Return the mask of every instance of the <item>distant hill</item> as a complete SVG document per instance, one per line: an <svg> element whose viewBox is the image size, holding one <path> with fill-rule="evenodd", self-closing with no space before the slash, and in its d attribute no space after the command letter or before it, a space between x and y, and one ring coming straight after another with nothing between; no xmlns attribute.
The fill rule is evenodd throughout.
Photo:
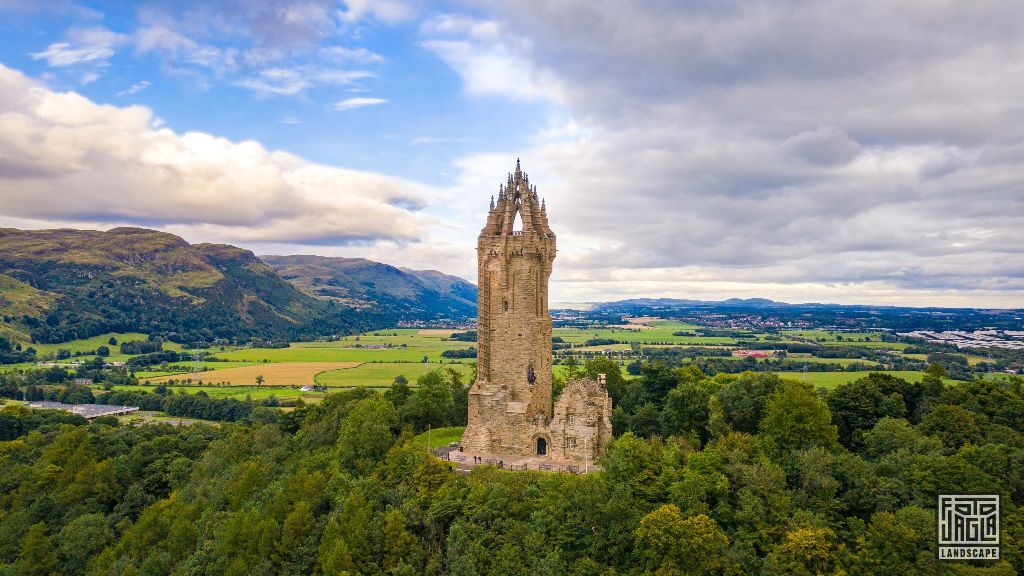
<svg viewBox="0 0 1024 576"><path fill-rule="evenodd" d="M116 228L105 232L85 230L34 230L0 229L0 333L14 339L53 343L110 332L134 331L166 334L183 341L257 337L283 339L377 328L393 324L396 318L387 307L358 309L310 296L284 280L250 251L227 245L211 244L192 245L173 234L138 228Z"/></svg>
<svg viewBox="0 0 1024 576"><path fill-rule="evenodd" d="M570 316L584 315L593 320L617 321L623 316L655 316L699 323L712 316L737 318L747 315L758 316L778 325L797 326L806 325L872 329L886 329L898 331L919 330L967 330L984 329L1020 330L1023 309L918 308L883 305L845 305L830 303L786 303L763 298L733 298L717 301L664 298L637 298L610 302L599 302L580 304L562 304L559 309Z"/></svg>
<svg viewBox="0 0 1024 576"><path fill-rule="evenodd" d="M400 317L426 319L473 317L476 313L476 287L464 279L431 270L422 271L396 267L360 258L350 258L297 255L293 256L261 256L259 257L283 278L292 283L308 295L332 301L358 309L386 308Z"/></svg>
<svg viewBox="0 0 1024 576"><path fill-rule="evenodd" d="M713 307L760 308L776 308L794 306L786 303L763 298L754 298L744 299L734 298L718 301L712 301L666 298L638 298L609 302L595 303L589 308L595 310L611 310L635 308L654 308L661 307L673 309L678 308ZM813 304L804 306L818 306Z"/></svg>

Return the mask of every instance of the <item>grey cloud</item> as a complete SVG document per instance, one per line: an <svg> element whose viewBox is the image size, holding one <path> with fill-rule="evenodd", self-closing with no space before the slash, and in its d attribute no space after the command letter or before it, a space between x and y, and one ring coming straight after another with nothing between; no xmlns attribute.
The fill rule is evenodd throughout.
<svg viewBox="0 0 1024 576"><path fill-rule="evenodd" d="M1024 56L1024 25L1017 2L997 1L969 5L845 0L766 3L576 1L553 3L526 0L495 5L506 33L526 39L515 54L559 83L560 101L587 130L587 137L543 143L529 155L560 181L546 192L568 276L665 269L733 282L865 284L880 282L899 289L1012 291L1024 302L1024 231L1017 222L1024 211L1024 78L1017 69Z"/></svg>
<svg viewBox="0 0 1024 576"><path fill-rule="evenodd" d="M862 149L859 143L849 137L844 131L827 127L819 127L817 130L802 132L786 140L785 145L795 156L811 163L826 166L846 164L859 155Z"/></svg>

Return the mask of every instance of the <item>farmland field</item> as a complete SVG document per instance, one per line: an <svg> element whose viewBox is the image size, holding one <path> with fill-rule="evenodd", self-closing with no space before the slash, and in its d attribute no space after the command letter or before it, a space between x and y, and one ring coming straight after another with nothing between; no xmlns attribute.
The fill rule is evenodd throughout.
<svg viewBox="0 0 1024 576"><path fill-rule="evenodd" d="M359 365L354 362L282 362L221 369L187 374L164 376L150 379L150 383L159 383L173 380L191 379L198 382L213 383L222 383L230 385L250 385L255 383L257 376L262 375L265 379L264 384L270 386L313 384L316 374L326 371L353 368Z"/></svg>
<svg viewBox="0 0 1024 576"><path fill-rule="evenodd" d="M378 388L390 386L396 376L404 375L414 386L417 378L431 370L450 367L457 369L466 381L471 379L475 358L449 359L440 355L447 350L467 350L476 343L448 340L457 329L402 329L392 328L326 341L294 342L285 348L256 348L245 346L218 347L203 350L223 362L200 361L196 364L205 370L193 375L191 360L172 363L176 371L161 370L156 365L133 372L141 381L153 384L170 380L199 379L206 385L223 382L231 386L254 386L257 374L265 378L264 387L316 384L331 387L364 386ZM711 329L683 322L649 319L647 325L633 327L629 325L592 328L559 327L552 330L554 335L576 347L557 351L558 355L600 354L606 351L623 366L634 359L631 343L639 343L644 348L678 347L743 348L745 343L770 339L778 342L808 341L825 345L901 349L906 344L881 342L882 332L850 332L815 330L791 330L775 335L747 330L729 331L749 335L757 339L714 336L673 335L679 332L693 333ZM114 336L118 341L145 340L147 335L139 333L113 333L61 344L36 346L42 354L51 354L62 348L78 353L93 350ZM806 379L817 386L831 387L864 376L867 372L810 372ZM869 361L850 358L821 358L799 353L789 353L788 360L833 364L842 366ZM590 339L608 339L622 343L591 346L581 346ZM921 379L921 372L891 372L902 377ZM117 354L119 348L112 346L111 360L127 360L130 356ZM780 376L803 379L802 372L780 372ZM981 356L966 355L972 366L985 359ZM564 377L564 366L556 364L553 369L556 376ZM181 350L180 345L165 342L165 349ZM0 367L7 370L31 366L23 364ZM915 354L906 357L924 361L927 356ZM718 357L723 361L736 358Z"/></svg>
<svg viewBox="0 0 1024 576"><path fill-rule="evenodd" d="M901 350L911 345L906 343L896 342L883 342L881 339L884 333L880 332L832 332L821 330L787 330L780 333L784 337L801 339L815 343L830 346L854 346L874 348L885 348L895 350Z"/></svg>
<svg viewBox="0 0 1024 576"><path fill-rule="evenodd" d="M0 365L0 373L10 371L29 368L32 368L36 365L33 363L17 363L15 364L6 364Z"/></svg>
<svg viewBox="0 0 1024 576"><path fill-rule="evenodd" d="M777 372L778 377L805 381L815 386L830 389L846 383L854 381L866 376L871 372ZM912 382L920 382L923 378L925 373L916 371L885 371L884 373ZM957 380L946 379L946 384L959 384Z"/></svg>
<svg viewBox="0 0 1024 576"><path fill-rule="evenodd" d="M398 375L404 375L409 381L410 385L415 386L417 378L431 371L443 368L453 368L463 375L463 382L467 381L473 368L471 364L466 363L462 364L406 363L365 363L353 368L332 370L319 373L316 377L316 384L329 387L353 387L357 386L374 387L389 387Z"/></svg>
<svg viewBox="0 0 1024 576"><path fill-rule="evenodd" d="M226 360L256 362L266 361L273 362L325 362L329 361L352 362L421 362L425 356L431 363L442 360L441 353L447 350L466 349L476 345L471 342L444 341L441 336L419 336L413 331L411 333L394 336L369 336L353 337L331 342L292 343L290 347L269 349L255 348L247 348L215 353L217 357ZM380 346L375 349L369 346Z"/></svg>
<svg viewBox="0 0 1024 576"><path fill-rule="evenodd" d="M137 370L133 373L141 380L167 376L186 374L191 374L196 364L195 362L188 361L184 361L173 364L173 366L186 367L189 369L177 370L170 370L164 371L154 367L150 370ZM256 364L251 362L199 362L201 374L204 368L208 371L218 370L237 367L250 366Z"/></svg>
<svg viewBox="0 0 1024 576"><path fill-rule="evenodd" d="M821 363L847 365L860 363L873 365L876 363L869 360L864 360L857 358L826 358L816 357L809 354L791 354L787 355L787 359L797 361L803 361L811 363Z"/></svg>
<svg viewBox="0 0 1024 576"><path fill-rule="evenodd" d="M243 400L248 397L254 400L262 400L273 396L280 400L296 399L300 398L307 402L318 401L325 396L326 392L303 392L294 387L285 386L170 386L168 387L176 393L184 393L193 394L202 391L212 398L232 398ZM143 385L119 385L112 388L115 390L152 392L154 387Z"/></svg>
<svg viewBox="0 0 1024 576"><path fill-rule="evenodd" d="M736 343L737 339L728 337L698 336L674 336L673 332L694 332L699 326L677 322L659 321L647 326L630 329L624 328L554 328L553 336L560 337L566 342L581 344L590 339L611 339L627 343L633 342L646 343L669 343L683 345L708 344L708 345L723 344L731 345Z"/></svg>
<svg viewBox="0 0 1024 576"><path fill-rule="evenodd" d="M101 346L107 347L111 353L104 359L108 361L124 361L132 357L130 355L120 354L120 343L130 341L145 341L149 338L146 334L134 332L128 333L121 333L111 332L92 337L54 344L22 342L23 347L32 347L36 349L38 358L41 360L55 357L60 350L66 350L71 353L73 357L68 359L87 359L91 357L87 355L77 358L73 356L77 353L81 354L94 351ZM162 344L164 349L178 351L182 350L182 346L177 343L166 341ZM112 336L118 344L110 345L109 341Z"/></svg>

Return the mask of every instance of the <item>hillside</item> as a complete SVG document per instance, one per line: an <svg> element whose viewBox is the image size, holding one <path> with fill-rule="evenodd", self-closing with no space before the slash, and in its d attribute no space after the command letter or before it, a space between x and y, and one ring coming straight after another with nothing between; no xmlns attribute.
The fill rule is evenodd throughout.
<svg viewBox="0 0 1024 576"><path fill-rule="evenodd" d="M59 342L103 333L133 331L168 334L182 341L209 340L216 338L291 338L372 328L394 322L386 309L358 310L307 295L284 280L249 251L227 245L191 244L172 234L137 228L116 228L105 232L86 230L32 230L0 229L0 303L3 311L1 331L14 339L42 342Z"/></svg>
<svg viewBox="0 0 1024 576"><path fill-rule="evenodd" d="M359 309L384 307L401 316L425 319L442 318L459 318L476 315L476 287L463 279L432 270L422 271L400 268L360 258L350 258L297 255L293 256L260 256L262 260L281 276L309 295L330 300Z"/></svg>

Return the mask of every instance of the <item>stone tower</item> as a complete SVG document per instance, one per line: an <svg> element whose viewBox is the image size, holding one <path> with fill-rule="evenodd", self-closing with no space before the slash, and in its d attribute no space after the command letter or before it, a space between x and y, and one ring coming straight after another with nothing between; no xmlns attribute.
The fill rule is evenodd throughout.
<svg viewBox="0 0 1024 576"><path fill-rule="evenodd" d="M552 323L548 308L548 283L556 253L556 239L548 224L546 207L517 160L516 169L500 187L496 203L492 196L488 219L478 238L478 343L477 378L469 393L468 422L462 441L464 448L472 452L499 455L577 457L563 450L569 445L576 449L576 435L569 440L564 433L565 426L603 425L606 430L583 431L578 450L592 453L579 458L597 455L610 438L610 402L605 391L593 402L594 390L604 391L604 385L566 386L580 391L572 398L584 398L566 407L554 406L552 400ZM560 430L550 429L554 420L560 423ZM558 409L568 412L561 417L552 413ZM588 445L582 437L591 438Z"/></svg>
<svg viewBox="0 0 1024 576"><path fill-rule="evenodd" d="M470 392L469 424L463 438L463 446L485 453L518 453L526 450L532 438L523 436L526 430L545 423L550 419L552 397L551 370L551 320L548 310L548 281L556 251L555 236L548 225L545 207L517 161L516 169L500 187L496 203L493 199L487 221L478 238L478 359L477 380Z"/></svg>

